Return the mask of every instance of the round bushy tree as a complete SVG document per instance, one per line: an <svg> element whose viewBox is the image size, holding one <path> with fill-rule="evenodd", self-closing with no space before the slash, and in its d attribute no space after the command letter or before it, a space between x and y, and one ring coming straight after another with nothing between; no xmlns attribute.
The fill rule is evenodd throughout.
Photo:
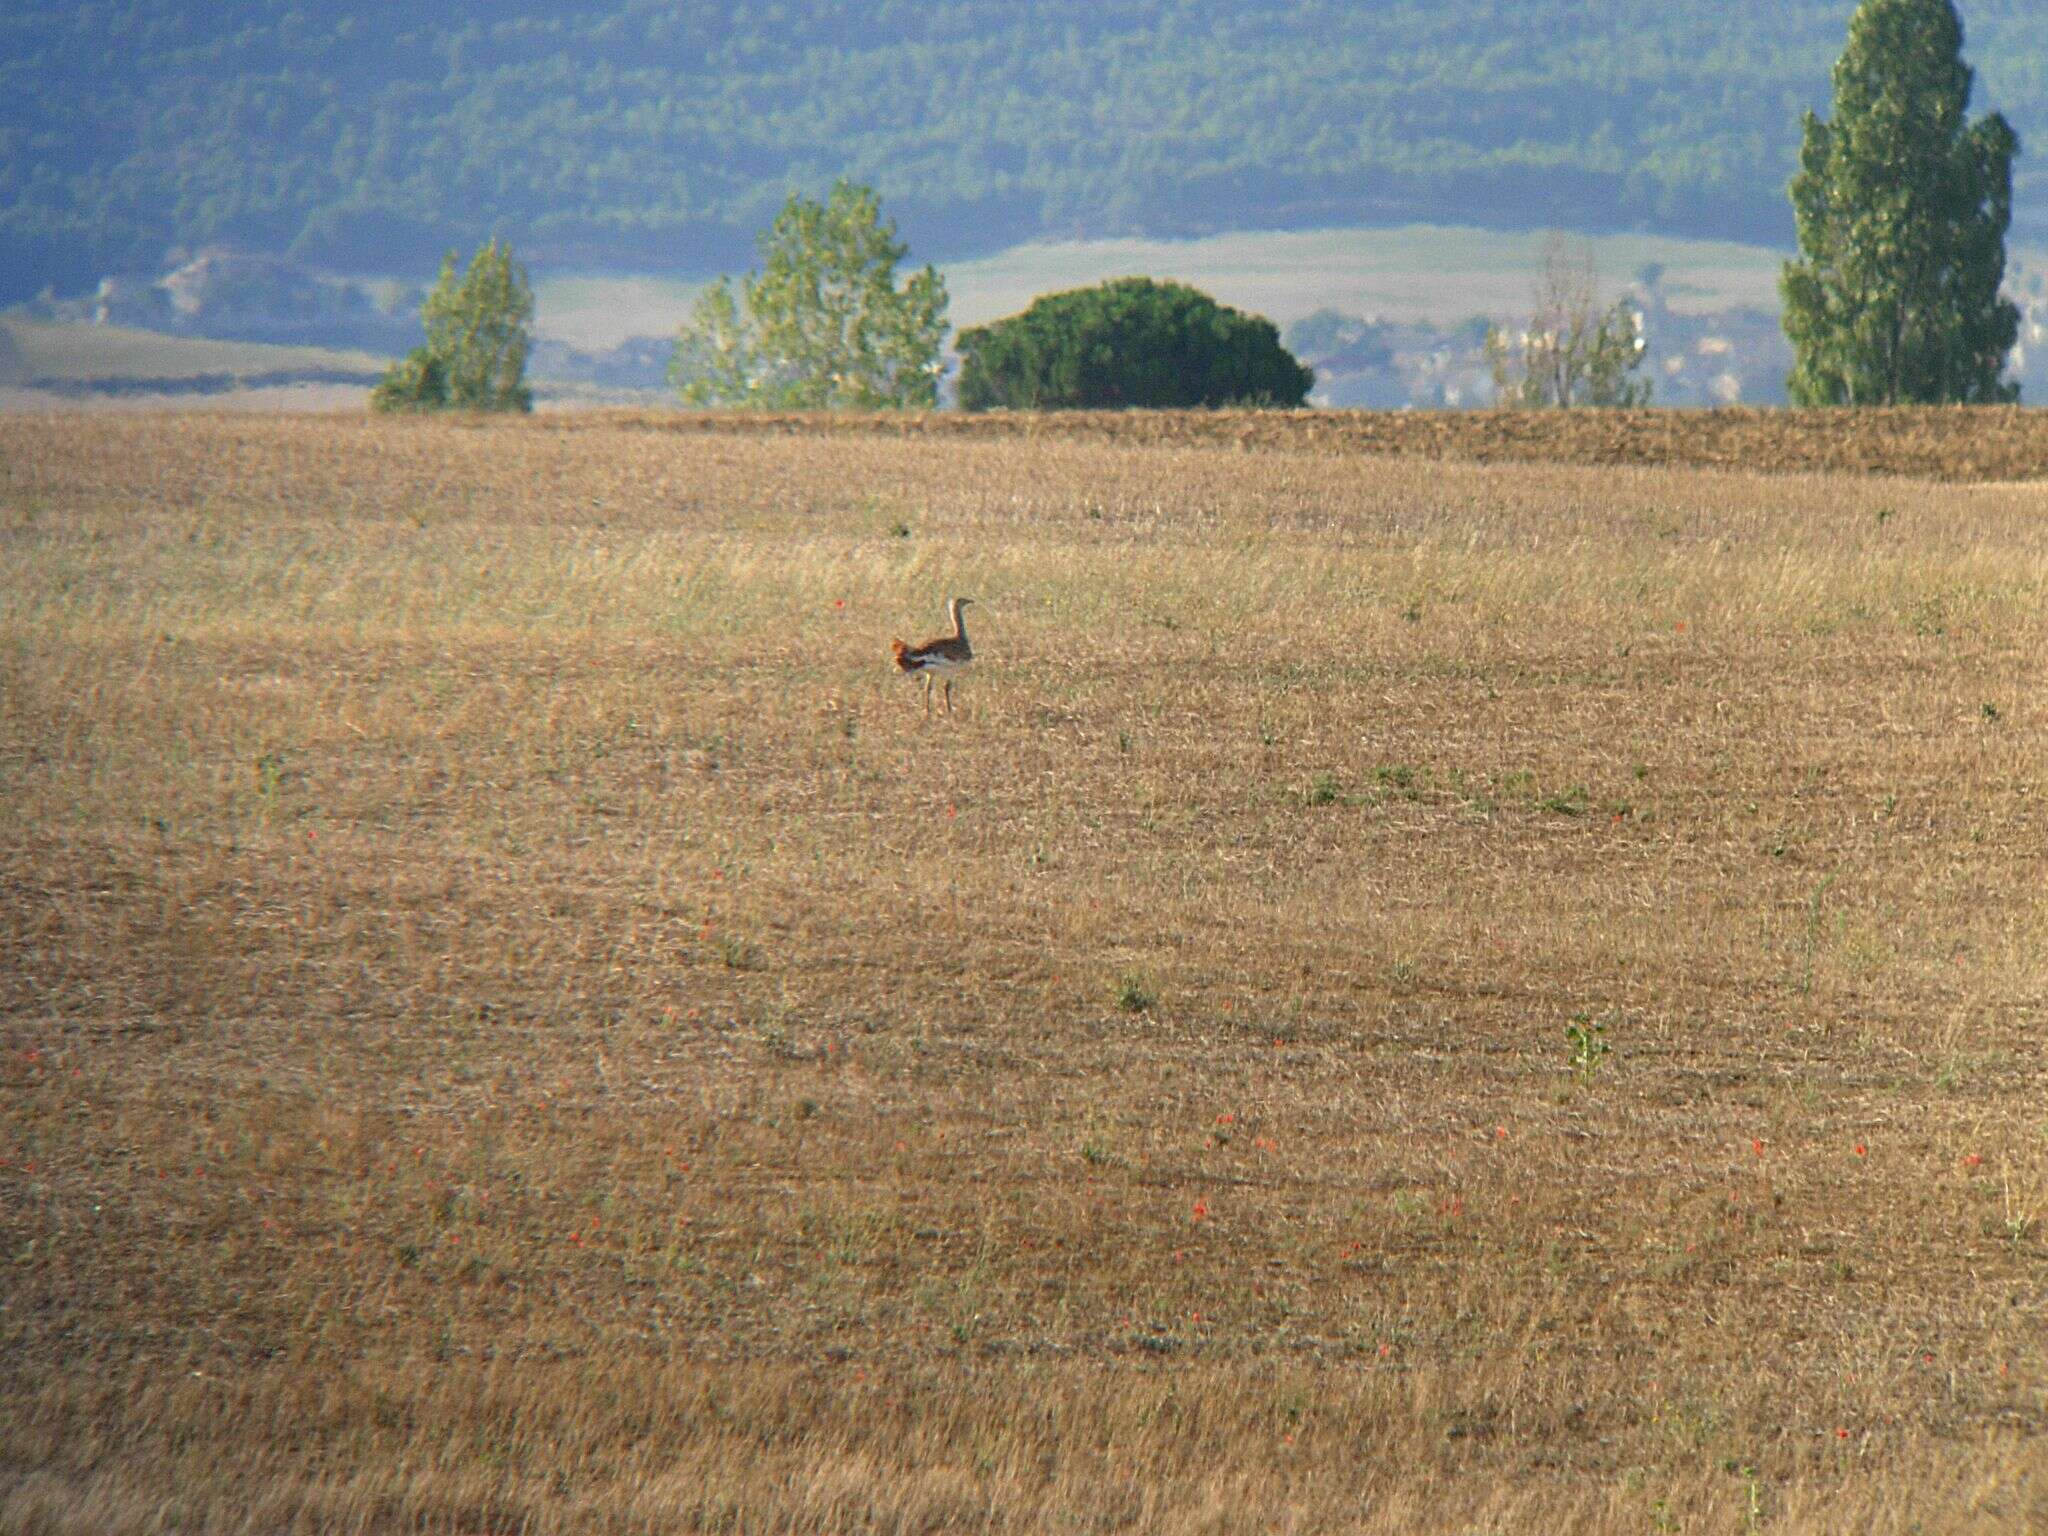
<svg viewBox="0 0 2048 1536"><path fill-rule="evenodd" d="M1021 314L961 333L960 405L966 410L1225 406L1230 405L1300 406L1313 382L1313 373L1284 349L1271 322L1230 308L1183 284L1134 277L1041 297Z"/></svg>

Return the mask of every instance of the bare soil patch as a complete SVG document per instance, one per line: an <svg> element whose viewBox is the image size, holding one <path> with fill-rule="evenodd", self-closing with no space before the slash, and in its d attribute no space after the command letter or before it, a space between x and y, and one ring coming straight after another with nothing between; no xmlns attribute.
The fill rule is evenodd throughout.
<svg viewBox="0 0 2048 1536"><path fill-rule="evenodd" d="M1469 461L1724 468L1749 473L1835 473L1900 476L1942 481L2037 480L2048 475L2048 413L2019 407L1975 407L1813 410L1732 408L1714 410L1365 412L1355 411L1074 412L906 415L767 415L752 413L608 413L593 418L593 426L746 435L828 434L995 440L1058 438L1162 446L1211 446Z"/></svg>

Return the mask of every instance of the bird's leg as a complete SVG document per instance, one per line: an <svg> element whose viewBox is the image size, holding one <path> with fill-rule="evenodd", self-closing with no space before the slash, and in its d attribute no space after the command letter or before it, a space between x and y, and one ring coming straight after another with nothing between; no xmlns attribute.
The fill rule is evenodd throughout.
<svg viewBox="0 0 2048 1536"><path fill-rule="evenodd" d="M949 676L944 681L944 699L945 711L949 716L952 712L951 695L951 680Z"/></svg>
<svg viewBox="0 0 2048 1536"><path fill-rule="evenodd" d="M928 716L931 710L932 675L928 670L923 677L923 692L924 712Z"/></svg>

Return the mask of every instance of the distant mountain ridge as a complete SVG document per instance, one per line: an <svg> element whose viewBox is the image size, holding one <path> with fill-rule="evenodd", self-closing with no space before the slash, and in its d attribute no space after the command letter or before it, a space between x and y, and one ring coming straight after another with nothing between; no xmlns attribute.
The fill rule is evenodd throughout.
<svg viewBox="0 0 2048 1536"><path fill-rule="evenodd" d="M1589 230L1631 227L1789 243L1786 195L1802 108L1827 109L1827 72L1844 39L1851 0L1728 0L1698 8L1651 0L1304 0L1261 8L1212 0L883 3L859 8L797 3L710 7L644 0L305 6L293 0L201 7L177 0L115 0L76 6L0 1L0 301L85 284L110 271L157 270L166 250L226 241L347 271L420 271L444 248L501 231L534 259L564 265L699 272L740 263L787 190L848 173L877 185L920 259L956 259L1037 235L1163 235L1421 220ZM1979 81L1972 112L2003 109L2026 141L2048 136L2048 35L2019 0L1968 0L1962 8ZM2023 158L2016 200L2022 224L2044 220L2048 175Z"/></svg>

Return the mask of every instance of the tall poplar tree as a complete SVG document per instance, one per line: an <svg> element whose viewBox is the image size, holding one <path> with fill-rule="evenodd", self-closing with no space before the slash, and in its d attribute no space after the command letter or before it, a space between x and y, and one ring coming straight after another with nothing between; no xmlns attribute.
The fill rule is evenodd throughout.
<svg viewBox="0 0 2048 1536"><path fill-rule="evenodd" d="M1863 0L1851 19L1847 45L1833 72L1834 120L1805 114L1800 169L1789 184L1803 259L1786 263L1781 276L1785 328L1797 360L1787 385L1794 403L1809 405L2012 401L2019 390L1999 377L2017 335L2018 311L2000 292L2011 213L2011 165L2019 140L2001 114L1966 121L1973 71L1962 61L1963 27L1951 0Z"/></svg>

